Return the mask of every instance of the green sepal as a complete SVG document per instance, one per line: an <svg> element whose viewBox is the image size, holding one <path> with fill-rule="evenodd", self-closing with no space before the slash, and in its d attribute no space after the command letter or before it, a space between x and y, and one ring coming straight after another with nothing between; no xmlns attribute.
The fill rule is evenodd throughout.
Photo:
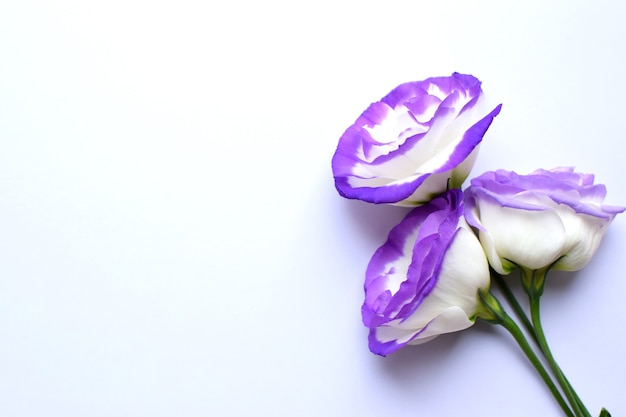
<svg viewBox="0 0 626 417"><path fill-rule="evenodd" d="M604 408L603 407L600 413L599 417L611 417L610 413Z"/></svg>
<svg viewBox="0 0 626 417"><path fill-rule="evenodd" d="M493 295L489 290L479 290L477 295L478 297L478 301L475 313L471 318L473 320L479 318L493 324L502 324L503 318L506 314L498 300Z"/></svg>

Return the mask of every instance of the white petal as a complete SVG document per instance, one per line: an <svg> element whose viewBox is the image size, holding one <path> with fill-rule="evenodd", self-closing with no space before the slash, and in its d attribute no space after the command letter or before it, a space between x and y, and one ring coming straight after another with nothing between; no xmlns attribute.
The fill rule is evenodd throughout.
<svg viewBox="0 0 626 417"><path fill-rule="evenodd" d="M464 226L457 234L446 254L436 286L426 298L412 316L397 326L403 329L420 330L428 325L429 330L425 334L432 334L431 324L437 320L439 333L448 333L464 329L470 326L468 317L473 316L476 310L478 289L488 289L490 281L488 264L481 246L474 234ZM464 320L456 319L452 321L447 319L440 321L439 316L450 313L452 307L458 308L463 314ZM444 323L451 323L449 328L442 327Z"/></svg>
<svg viewBox="0 0 626 417"><path fill-rule="evenodd" d="M509 260L518 265L531 269L538 269L550 265L562 255L566 240L565 228L559 215L554 210L532 211L503 207L495 203L482 200L479 202L480 208L480 220L490 236L486 238L485 233L481 233L480 237L492 267L501 273L507 273L498 269L508 269L505 260ZM500 259L494 259L495 255Z"/></svg>
<svg viewBox="0 0 626 417"><path fill-rule="evenodd" d="M441 334L459 331L471 327L474 322L470 320L464 310L456 305L448 308L430 322L427 328L415 339L408 344L413 345L424 343Z"/></svg>
<svg viewBox="0 0 626 417"><path fill-rule="evenodd" d="M608 223L605 219L583 214L575 213L569 207L563 206L559 206L559 213L565 226L566 232L565 247L563 252L565 256L555 264L554 269L570 271L575 271L583 268L595 253L607 229Z"/></svg>

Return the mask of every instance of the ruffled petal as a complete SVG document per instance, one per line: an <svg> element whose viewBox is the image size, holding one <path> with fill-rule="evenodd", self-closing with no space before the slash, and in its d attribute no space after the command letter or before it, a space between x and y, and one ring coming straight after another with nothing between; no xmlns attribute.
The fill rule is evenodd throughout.
<svg viewBox="0 0 626 417"><path fill-rule="evenodd" d="M400 85L378 102L371 104L341 137L332 162L335 185L340 195L369 202L410 206L421 205L448 189L448 179L453 179L456 186L460 186L471 170L477 149L493 119L500 112L500 105L489 111L486 107L479 81L474 76L455 73L450 77L439 77Z"/></svg>

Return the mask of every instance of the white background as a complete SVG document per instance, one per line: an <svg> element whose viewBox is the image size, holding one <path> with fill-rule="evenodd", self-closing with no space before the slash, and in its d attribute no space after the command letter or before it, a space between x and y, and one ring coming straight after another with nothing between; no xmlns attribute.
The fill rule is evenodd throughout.
<svg viewBox="0 0 626 417"><path fill-rule="evenodd" d="M473 176L497 167L521 172L572 164L608 186L608 204L626 205L624 162L626 75L626 9L620 1L275 1L23 1L0 4L0 416L16 416L558 416L560 409L507 334L487 323L381 359L369 353L360 315L363 275L368 259L407 210L344 200L335 192L329 163L340 135L366 107L400 83L458 71L478 76L488 97L504 106L485 138ZM626 415L626 350L623 261L626 250L626 214L616 218L593 261L582 272L552 276L544 297L544 322L558 360L594 415L604 405L617 417Z"/></svg>

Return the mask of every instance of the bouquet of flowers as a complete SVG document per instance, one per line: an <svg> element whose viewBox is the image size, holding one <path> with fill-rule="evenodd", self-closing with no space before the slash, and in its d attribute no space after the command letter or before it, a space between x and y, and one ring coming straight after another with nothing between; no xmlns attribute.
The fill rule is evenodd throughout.
<svg viewBox="0 0 626 417"><path fill-rule="evenodd" d="M365 299L362 309L363 324L369 329L369 348L375 354L386 356L405 346L424 343L440 335L469 328L478 319L503 326L514 338L545 382L566 416L583 417L591 416L552 355L543 330L540 315L540 302L548 272L552 270L575 271L584 267L596 251L611 221L626 208L604 205L605 186L594 183L594 176L575 172L573 168L540 169L526 175L504 170L487 172L470 180L469 187L461 189L474 164L482 139L501 107L487 108L480 81L471 75L455 73L448 77L436 77L400 85L381 100L370 105L341 137L332 161L335 186L341 196L377 204L389 204L412 207L404 219L389 232L388 239L372 256L365 274ZM524 309L508 283L507 275L518 269L530 310ZM495 283L517 319L511 317L491 289ZM604 408L599 416L610 416Z"/></svg>

